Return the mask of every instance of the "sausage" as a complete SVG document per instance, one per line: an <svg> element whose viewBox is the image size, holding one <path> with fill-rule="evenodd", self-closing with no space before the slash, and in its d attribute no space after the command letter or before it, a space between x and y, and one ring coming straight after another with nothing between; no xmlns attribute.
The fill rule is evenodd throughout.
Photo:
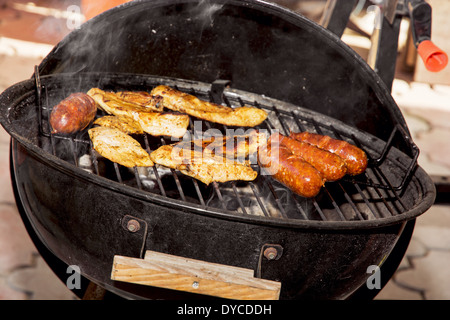
<svg viewBox="0 0 450 320"><path fill-rule="evenodd" d="M89 95L79 92L72 94L62 101L52 109L50 116L50 126L51 124L53 134L72 134L86 128L95 118L97 111L97 107L95 102Z"/></svg>
<svg viewBox="0 0 450 320"><path fill-rule="evenodd" d="M278 133L274 133L270 139L278 139L280 144L285 146L295 154L303 158L305 161L309 163L318 170L326 181L336 181L344 177L347 172L347 167L345 162L342 158L335 154L317 147L309 143L296 140Z"/></svg>
<svg viewBox="0 0 450 320"><path fill-rule="evenodd" d="M338 155L344 160L347 166L347 173L354 176L362 173L366 170L368 163L368 159L366 153L361 149L345 141L332 138L328 136L307 132L295 133L291 132L290 137L296 140L306 142Z"/></svg>
<svg viewBox="0 0 450 320"><path fill-rule="evenodd" d="M271 175L275 179L286 186L295 193L299 195L307 198L316 196L320 191L325 182L320 172L307 162L300 157L294 154L286 146L275 143L269 143L260 147L258 156L258 160L261 167L266 168L267 173Z"/></svg>

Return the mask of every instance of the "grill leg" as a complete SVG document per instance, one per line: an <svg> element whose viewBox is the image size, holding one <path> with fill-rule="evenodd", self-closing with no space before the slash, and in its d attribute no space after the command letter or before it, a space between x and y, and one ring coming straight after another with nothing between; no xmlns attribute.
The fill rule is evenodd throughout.
<svg viewBox="0 0 450 320"><path fill-rule="evenodd" d="M93 282L90 282L86 290L82 299L83 300L102 300L105 298L106 290Z"/></svg>
<svg viewBox="0 0 450 320"><path fill-rule="evenodd" d="M368 64L372 67L374 71L378 73L390 91L392 89L392 85L395 74L398 46L398 40L401 21L401 17L396 17L391 25L384 15L381 22L380 28L375 28L374 32L371 39L372 43L368 59Z"/></svg>
<svg viewBox="0 0 450 320"><path fill-rule="evenodd" d="M435 176L431 176L431 177L435 184L436 190L436 198L435 203L439 204L445 204L450 203L450 177L446 176L439 176L433 175Z"/></svg>
<svg viewBox="0 0 450 320"><path fill-rule="evenodd" d="M323 14L321 18L320 24L335 34L339 37L341 37L347 25L350 16L358 0L328 0L325 7Z"/></svg>

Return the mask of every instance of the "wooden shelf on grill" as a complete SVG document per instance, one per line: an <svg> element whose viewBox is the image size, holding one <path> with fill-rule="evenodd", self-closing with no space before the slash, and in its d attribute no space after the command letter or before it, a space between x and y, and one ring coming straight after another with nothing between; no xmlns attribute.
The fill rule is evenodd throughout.
<svg viewBox="0 0 450 320"><path fill-rule="evenodd" d="M175 290L212 296L222 298L241 300L278 300L282 283L253 277L255 276L253 270L195 260L151 251L147 251L143 259L120 256L114 257L111 279L114 280Z"/></svg>

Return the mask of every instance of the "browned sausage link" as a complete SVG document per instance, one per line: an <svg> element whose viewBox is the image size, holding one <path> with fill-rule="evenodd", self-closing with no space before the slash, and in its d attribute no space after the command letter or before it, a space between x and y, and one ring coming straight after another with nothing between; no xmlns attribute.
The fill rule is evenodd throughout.
<svg viewBox="0 0 450 320"><path fill-rule="evenodd" d="M52 133L67 134L71 134L82 130L88 126L91 121L93 121L97 112L97 107L95 101L87 94L79 92L80 93L73 93L53 108L50 117L50 124L52 128Z"/></svg>
<svg viewBox="0 0 450 320"><path fill-rule="evenodd" d="M347 166L347 173L351 175L357 175L362 173L366 170L368 163L368 159L366 153L362 150L354 145L342 140L334 139L329 136L306 132L302 132L300 133L291 133L290 137L294 139L312 144L320 148L336 154L344 160Z"/></svg>
<svg viewBox="0 0 450 320"><path fill-rule="evenodd" d="M320 173L315 168L298 156L294 155L287 147L275 143L262 146L259 151L259 160L261 167L266 168L268 173L275 179L286 186L295 193L304 197L314 197L319 193L324 183L324 180Z"/></svg>
<svg viewBox="0 0 450 320"><path fill-rule="evenodd" d="M319 148L306 142L298 141L289 137L276 133L271 136L271 139L278 139L280 144L286 146L293 153L299 156L318 170L322 175L326 181L336 181L344 177L347 172L347 167L343 159L337 155L328 151Z"/></svg>

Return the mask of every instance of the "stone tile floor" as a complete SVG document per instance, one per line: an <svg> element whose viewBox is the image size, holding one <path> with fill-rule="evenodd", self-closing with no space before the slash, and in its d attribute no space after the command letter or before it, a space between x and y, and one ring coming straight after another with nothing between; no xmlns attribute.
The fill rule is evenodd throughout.
<svg viewBox="0 0 450 320"><path fill-rule="evenodd" d="M445 202L433 205L430 210L418 217L412 238L404 259L397 271L391 280L376 298L381 299L445 300L450 299L450 272L446 266L450 263L450 206ZM400 80L394 80L392 95L401 109L415 142L420 149L419 164L429 175L443 178L450 177L450 88L446 86L417 83L410 83Z"/></svg>
<svg viewBox="0 0 450 320"><path fill-rule="evenodd" d="M0 207L0 300L68 300L77 299L53 273L40 256L27 234L16 208L11 186L9 168L9 135L0 128ZM450 261L450 207L445 204L436 204L427 212L418 218L412 239L402 263L390 281L377 296L376 299L397 300L426 300L430 299L443 300L450 299L450 271L447 267ZM450 145L448 141L450 137L450 87L407 82L396 78L393 88L392 94L404 115L415 142L421 150L419 164L431 175L450 177ZM54 40L33 42L1 28L5 25L0 23L0 92L15 83L28 78L32 75L34 66L39 63L48 52L57 39L62 37L67 30L61 30L59 35L52 34ZM4 19L4 11L0 10L0 19ZM9 11L6 19L14 17Z"/></svg>

